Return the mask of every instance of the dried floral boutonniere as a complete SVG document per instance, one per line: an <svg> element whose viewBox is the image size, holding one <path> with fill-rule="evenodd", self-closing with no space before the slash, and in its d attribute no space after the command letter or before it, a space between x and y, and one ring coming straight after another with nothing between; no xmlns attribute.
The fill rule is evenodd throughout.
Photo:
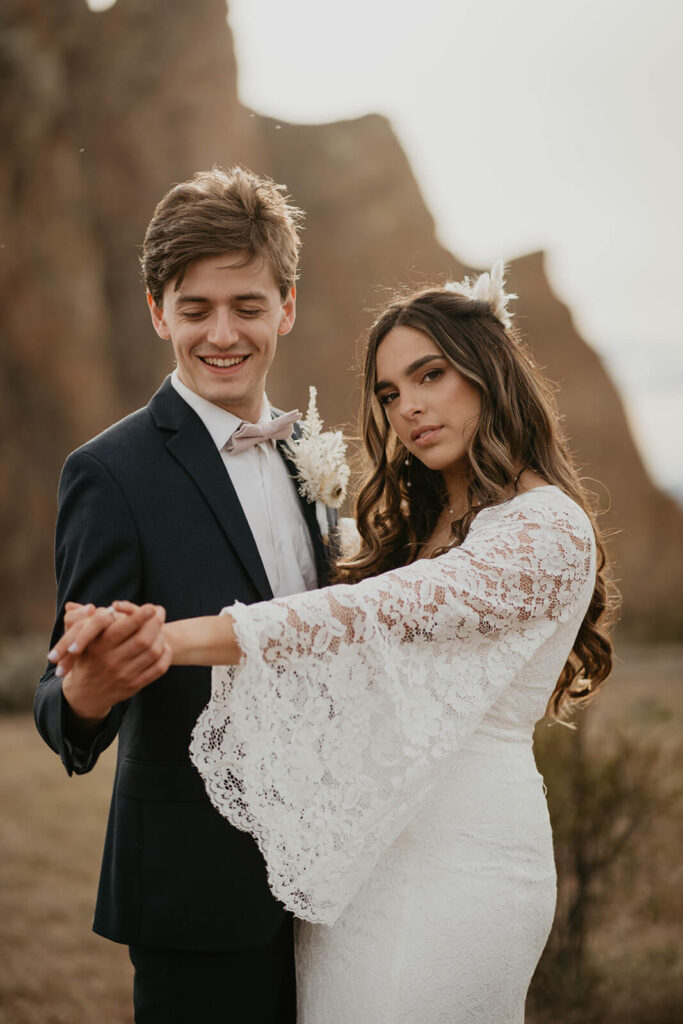
<svg viewBox="0 0 683 1024"><path fill-rule="evenodd" d="M306 415L301 425L301 437L288 441L285 447L297 470L297 482L299 493L310 502L315 502L318 522L324 537L328 534L327 518L325 507L339 508L345 499L350 470L346 460L346 444L340 431L322 431L323 423L317 408L317 388L309 386L309 403Z"/></svg>

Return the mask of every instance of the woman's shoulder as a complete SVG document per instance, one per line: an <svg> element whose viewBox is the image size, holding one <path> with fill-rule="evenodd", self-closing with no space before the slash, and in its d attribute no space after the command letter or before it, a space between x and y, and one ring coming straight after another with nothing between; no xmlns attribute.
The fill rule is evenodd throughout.
<svg viewBox="0 0 683 1024"><path fill-rule="evenodd" d="M559 487L555 485L544 485L526 490L499 504L482 510L475 519L471 529L496 528L524 521L541 525L552 526L578 533L582 536L593 536L594 532L590 519L582 507Z"/></svg>

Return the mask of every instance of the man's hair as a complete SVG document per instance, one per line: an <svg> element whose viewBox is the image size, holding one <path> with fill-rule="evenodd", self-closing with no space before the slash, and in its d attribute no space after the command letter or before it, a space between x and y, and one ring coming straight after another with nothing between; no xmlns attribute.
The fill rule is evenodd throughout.
<svg viewBox="0 0 683 1024"><path fill-rule="evenodd" d="M158 306L162 305L164 286L176 278L175 288L180 287L188 266L197 259L229 252L244 253L244 266L256 258L268 260L283 301L296 281L300 244L299 231L304 213L290 202L285 187L240 166L226 170L216 167L209 171L197 172L191 180L175 185L159 202L145 234L141 259L142 274L147 288Z"/></svg>

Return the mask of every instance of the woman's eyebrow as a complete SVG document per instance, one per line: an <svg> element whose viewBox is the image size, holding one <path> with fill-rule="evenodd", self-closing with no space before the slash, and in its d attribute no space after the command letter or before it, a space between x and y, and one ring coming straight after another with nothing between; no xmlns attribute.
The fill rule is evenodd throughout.
<svg viewBox="0 0 683 1024"><path fill-rule="evenodd" d="M434 360L442 360L446 358L440 354L429 354L416 360L407 367L403 373L403 376L408 377L423 366ZM374 393L376 394L383 389L391 386L391 382L387 381L378 381L374 387Z"/></svg>

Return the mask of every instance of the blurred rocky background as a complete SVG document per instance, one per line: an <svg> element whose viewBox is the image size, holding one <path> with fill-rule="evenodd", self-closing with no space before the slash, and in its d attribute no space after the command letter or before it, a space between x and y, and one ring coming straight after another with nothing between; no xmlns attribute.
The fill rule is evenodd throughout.
<svg viewBox="0 0 683 1024"><path fill-rule="evenodd" d="M149 321L138 271L139 246L155 204L171 184L204 167L242 163L283 183L307 215L296 329L281 345L269 385L270 396L283 408L304 407L310 382L317 385L325 423L355 429L359 338L395 287L463 276L470 269L442 248L405 156L385 119L375 116L313 127L281 123L252 114L238 102L235 59L223 0L120 0L106 13L92 14L81 0L0 0L0 531L0 703L6 711L25 707L40 669L52 621L54 588L52 545L59 471L67 452L146 401L172 367L171 347L158 340ZM521 296L515 310L538 361L559 387L558 399L571 443L602 509L624 604L618 636L630 651L635 643L683 641L683 513L678 505L651 482L633 441L620 397L600 358L575 329L570 311L553 294L545 274L543 253L532 253L511 263L508 285ZM561 1018L586 1024L603 1010L588 1009L591 986L589 921L582 908L578 931L571 900L588 853L567 840L558 858L566 867L564 917L558 926L557 950L537 985L537 1019L559 1020L551 1004L561 976L580 1001ZM649 760L627 745L614 746L594 782L618 818L609 867L636 838L645 807L680 798L655 792L652 772L628 789L628 766ZM555 813L557 830L574 840L586 793L585 745L564 746L562 766L582 779ZM683 968L669 952L662 1014L620 1016L620 1021L672 1021ZM644 711L639 696L650 670L640 654L641 677L631 678L633 716L680 722L664 696ZM12 1021L46 1020L25 992L20 998L9 981L0 993L14 992ZM9 850L16 860L33 832L9 832ZM68 1002L50 1020L90 1019ZM21 723L6 744L23 748L33 734ZM658 677L673 686L675 655L668 653ZM34 883L21 868L16 883L21 893ZM598 829L604 805L588 806ZM0 944L24 948L10 930ZM6 910L22 914L19 896ZM579 892L593 906L593 889ZM602 867L598 856L590 883Z"/></svg>
<svg viewBox="0 0 683 1024"><path fill-rule="evenodd" d="M52 543L57 475L66 454L93 434L146 401L171 366L171 350L157 339L149 321L138 272L139 246L155 204L171 184L213 164L243 163L284 183L307 214L296 333L283 342L268 390L281 406L303 405L309 383L317 384L327 424L355 424L357 339L395 286L461 276L466 268L435 241L435 230L407 162L387 122L375 116L321 126L284 125L253 115L239 104L235 62L223 0L198 0L189 14L185 0L121 0L109 11L93 15L82 0L1 0L0 59L2 154L0 161L0 301L3 307L0 328L0 537L0 634L48 629L53 603ZM513 261L508 282L519 295L518 320L549 377L557 382L568 434L586 476L594 478L607 529L615 531L612 548L624 597L623 629L638 639L680 637L683 632L683 558L683 512L650 481L630 434L622 403L601 361L574 328L570 311L555 298L546 279L542 252Z"/></svg>

